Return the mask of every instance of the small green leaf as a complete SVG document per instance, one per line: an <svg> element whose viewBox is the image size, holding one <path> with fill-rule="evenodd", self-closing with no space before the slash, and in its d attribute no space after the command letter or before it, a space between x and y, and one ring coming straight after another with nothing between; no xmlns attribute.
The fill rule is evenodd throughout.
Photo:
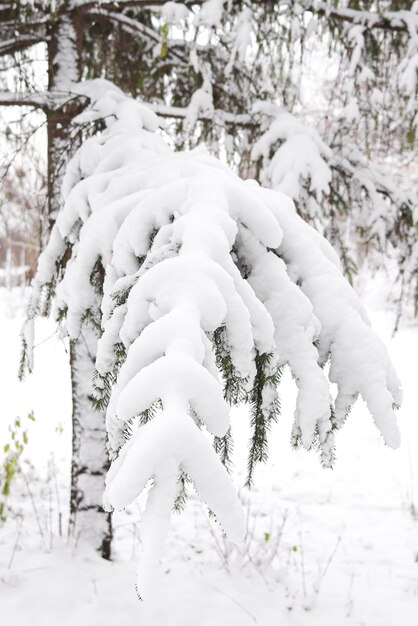
<svg viewBox="0 0 418 626"><path fill-rule="evenodd" d="M168 24L166 23L161 26L162 41L160 53L160 58L163 59L167 56L168 48Z"/></svg>

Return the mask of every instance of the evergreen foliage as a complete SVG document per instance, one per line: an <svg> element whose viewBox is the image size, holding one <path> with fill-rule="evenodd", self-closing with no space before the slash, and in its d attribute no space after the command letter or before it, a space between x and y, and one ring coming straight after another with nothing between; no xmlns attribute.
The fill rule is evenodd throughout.
<svg viewBox="0 0 418 626"><path fill-rule="evenodd" d="M250 410L252 431L252 442L251 440L248 462L248 473L246 485L251 488L253 481L253 475L256 463L266 461L268 457L268 436L272 423L276 422L279 416L280 410L280 403L277 395L275 392L280 382L280 370L271 366L275 359L273 354L260 354L257 352L255 356L255 362L256 372L253 387L249 395ZM266 396L272 391L272 400L266 402Z"/></svg>

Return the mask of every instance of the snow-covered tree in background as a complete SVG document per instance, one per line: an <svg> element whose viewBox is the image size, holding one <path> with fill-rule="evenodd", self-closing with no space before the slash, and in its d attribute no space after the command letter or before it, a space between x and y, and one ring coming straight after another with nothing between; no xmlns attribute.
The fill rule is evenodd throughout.
<svg viewBox="0 0 418 626"><path fill-rule="evenodd" d="M33 108L45 116L47 135L47 189L48 209L43 230L50 232L60 209L63 168L84 137L96 129L94 124L71 124L94 95L73 85L83 79L107 77L128 93L149 103L153 110L166 120L172 146L187 150L204 141L211 154L222 157L241 175L290 194L298 211L336 246L345 275L351 279L366 253L373 267L395 261L399 290L394 297L409 310L417 295L416 179L416 157L418 20L417 3L409 0L343 0L330 3L310 0L266 2L212 0L162 3L158 0L91 0L11 0L0 5L0 105ZM87 382L93 372L99 326L84 326L83 341L71 342L73 413L73 451L70 526L95 529L89 534L105 556L110 554L111 526L100 512L99 495L103 481L104 416L89 410L92 390ZM322 70L328 57L333 71L324 78ZM34 46L44 61L34 64Z"/></svg>
<svg viewBox="0 0 418 626"><path fill-rule="evenodd" d="M97 94L91 105L76 121L106 124L103 131L85 142L68 165L64 181L64 204L39 263L31 305L33 315L40 310L42 297L54 298L55 317L74 341L82 342L84 329L91 324L101 336L98 345L95 382L97 406L106 410L108 449L112 464L107 476L104 503L107 509L127 507L152 479L143 521L143 549L139 573L139 593L143 596L157 571L172 509L181 501L187 476L234 543L242 539L245 527L239 501L227 471L231 441L228 404L249 403L252 432L248 463L248 484L252 481L255 462L266 460L269 427L279 414L278 385L281 367L289 364L298 388L292 444L319 448L323 465L332 466L335 431L342 426L359 393L364 398L386 443L396 448L400 441L393 410L400 401L400 385L383 345L372 331L362 305L341 272L339 261L331 246L296 214L292 201L282 193L265 189L252 180L244 181L204 150L173 152L157 132L160 122L152 111L104 80L81 84L78 90ZM27 358L31 356L32 320L25 327ZM329 381L337 384L338 393L334 403L330 396ZM324 364L331 364L328 377Z"/></svg>

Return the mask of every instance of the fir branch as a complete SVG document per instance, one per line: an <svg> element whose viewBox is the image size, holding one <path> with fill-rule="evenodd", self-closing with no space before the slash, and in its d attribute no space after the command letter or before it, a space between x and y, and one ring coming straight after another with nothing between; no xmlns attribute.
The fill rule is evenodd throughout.
<svg viewBox="0 0 418 626"><path fill-rule="evenodd" d="M27 373L31 373L30 362L28 352L28 346L27 342L23 336L21 342L21 350L18 369L18 377L19 381L23 381Z"/></svg>
<svg viewBox="0 0 418 626"><path fill-rule="evenodd" d="M232 469L232 461L231 457L233 452L233 446L234 448L232 433L230 427L226 434L222 437L214 437L214 448L216 452L219 456L228 473L230 473Z"/></svg>
<svg viewBox="0 0 418 626"><path fill-rule="evenodd" d="M93 376L93 383L94 395L91 399L94 407L97 411L102 411L106 409L109 403L112 389L115 379L113 372L108 372L104 374L101 374L96 370Z"/></svg>
<svg viewBox="0 0 418 626"><path fill-rule="evenodd" d="M54 275L50 282L47 283L42 286L41 295L41 301L39 305L39 314L43 317L49 317L51 312L52 304L56 291L57 281L57 277Z"/></svg>
<svg viewBox="0 0 418 626"><path fill-rule="evenodd" d="M274 354L260 354L257 350L255 359L256 371L253 388L250 393L251 423L253 431L247 466L247 475L246 486L251 488L253 480L253 475L256 463L266 461L268 457L268 436L272 423L277 421L280 411L280 403L277 394L277 387L280 381L281 374L281 370L273 365ZM268 391L273 392L271 399L266 402L264 394Z"/></svg>
<svg viewBox="0 0 418 626"><path fill-rule="evenodd" d="M119 439L120 444L116 450L113 450L113 456L116 457L123 445L131 439L138 426L143 426L153 419L160 410L162 410L162 404L160 400L158 400L145 410L142 412L126 421L119 420L120 424L119 434L121 435Z"/></svg>
<svg viewBox="0 0 418 626"><path fill-rule="evenodd" d="M180 473L178 477L177 483L178 487L178 492L173 505L173 511L177 513L181 513L185 508L189 495L188 490L188 486L191 482L190 477L184 471L180 466Z"/></svg>
<svg viewBox="0 0 418 626"><path fill-rule="evenodd" d="M162 410L162 405L161 400L158 400L148 408L142 412L138 415L139 423L142 425L144 425L153 419L158 412Z"/></svg>
<svg viewBox="0 0 418 626"><path fill-rule="evenodd" d="M100 316L100 312L96 310L96 311L89 307L84 312L81 318L80 328L85 324L90 325L97 333L100 338L102 333L102 329Z"/></svg>
<svg viewBox="0 0 418 626"><path fill-rule="evenodd" d="M214 348L216 364L222 376L224 384L223 391L225 400L231 405L236 405L245 400L246 395L245 386L249 378L243 378L238 375L231 359L229 347L226 340L226 329L224 325L215 330L212 337L212 341Z"/></svg>
<svg viewBox="0 0 418 626"><path fill-rule="evenodd" d="M115 305L111 313L118 307L126 304L130 292L136 281L137 280L132 280L128 286L124 286L115 290L111 293L110 298L114 301ZM145 258L146 257L142 257L142 263Z"/></svg>
<svg viewBox="0 0 418 626"><path fill-rule="evenodd" d="M108 372L100 373L96 370L93 377L93 387L95 395L92 400L94 405L97 410L105 410L108 406L113 387L116 382L118 373L122 365L126 359L126 348L122 342L117 342L113 348L114 359L112 367Z"/></svg>
<svg viewBox="0 0 418 626"><path fill-rule="evenodd" d="M319 451L319 456L321 464L324 469L329 469L334 466L335 458L335 432L342 426L337 421L335 414L334 408L331 404L330 409L330 416L331 428L326 434L321 437L318 426L316 427L313 442L311 448Z"/></svg>
<svg viewBox="0 0 418 626"><path fill-rule="evenodd" d="M327 433L324 441L319 443L320 451L320 461L323 468L333 469L336 458L335 451L335 433L339 428L335 415L334 409L331 404L330 411L330 415L331 429Z"/></svg>
<svg viewBox="0 0 418 626"><path fill-rule="evenodd" d="M293 449L295 450L299 449L302 443L301 430L299 425L295 422L294 421L292 428L290 440L290 444Z"/></svg>
<svg viewBox="0 0 418 626"><path fill-rule="evenodd" d="M90 276L90 283L93 287L97 296L102 300L103 294L103 287L105 272L102 261L102 257L98 257L94 266L92 272Z"/></svg>
<svg viewBox="0 0 418 626"><path fill-rule="evenodd" d="M321 464L324 469L328 469L333 468L335 461L335 432L343 425L337 421L333 405L330 405L330 415L331 429L321 436L318 426L316 426L314 436L310 450L318 450ZM295 422L292 427L291 440L291 445L295 450L300 448L302 444L301 430L299 425Z"/></svg>

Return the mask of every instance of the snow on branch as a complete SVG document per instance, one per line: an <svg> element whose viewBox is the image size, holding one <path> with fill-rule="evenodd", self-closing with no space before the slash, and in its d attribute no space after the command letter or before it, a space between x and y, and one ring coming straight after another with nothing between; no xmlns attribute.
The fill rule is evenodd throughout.
<svg viewBox="0 0 418 626"><path fill-rule="evenodd" d="M408 17L412 14L417 3L413 3L410 10L376 11L370 11L334 6L330 3L317 0L300 0L296 3L289 3L296 6L297 11L306 11L339 22L353 24L361 24L369 28L399 32L408 30ZM74 7L87 11L99 8L111 11L120 11L124 8L138 8L158 6L163 6L169 3L164 0L73 0ZM219 0L190 0L183 3L187 7L201 6L204 10L201 19L205 24L218 24L221 16L223 2ZM268 0L253 0L249 5L259 6L275 4L279 6L289 4L288 2L272 2Z"/></svg>
<svg viewBox="0 0 418 626"><path fill-rule="evenodd" d="M299 0L300 7L317 15L322 16L337 21L363 25L368 28L385 30L397 32L407 31L409 27L408 21L413 14L417 12L417 3L413 2L410 10L404 10L382 11L376 12L357 9L338 7L332 6L331 3L322 2L317 0Z"/></svg>
<svg viewBox="0 0 418 626"><path fill-rule="evenodd" d="M106 129L86 141L68 165L63 188L65 203L40 260L24 336L29 356L33 333L33 319L42 306L42 297L55 300L55 317L64 322L71 339L76 341L85 322L103 329L97 350L96 402L107 409L108 444L111 461L104 500L106 508L124 508L152 481L143 522L143 552L139 574L140 594L146 593L145 571L153 580L173 509L186 474L232 540L239 543L245 531L240 504L229 475L214 449L228 462L229 430L229 403L249 402L253 433L248 464L250 484L256 462L266 460L269 427L279 414L278 385L281 367L288 363L299 387L292 440L308 449L318 445L324 465L332 464L335 430L341 426L358 394L362 394L386 442L395 448L400 442L393 409L400 401L400 386L383 345L372 331L360 301L341 273L336 255L328 243L296 214L291 200L281 193L261 188L255 181L243 181L203 149L173 153L158 133L159 120L151 110L102 80L84 84L83 93L95 93L89 108L79 116L78 123L104 119ZM324 364L330 358L330 379L339 389L334 408Z"/></svg>
<svg viewBox="0 0 418 626"><path fill-rule="evenodd" d="M305 184L309 184L309 189L320 201L323 194L328 193L332 174L327 162L332 155L332 151L323 141L316 130L282 108L272 103L266 102L256 102L253 108L253 113L259 116L261 123L261 135L253 146L251 156L254 161L263 160L262 181L266 186L271 187L288 195L294 200L298 199Z"/></svg>

